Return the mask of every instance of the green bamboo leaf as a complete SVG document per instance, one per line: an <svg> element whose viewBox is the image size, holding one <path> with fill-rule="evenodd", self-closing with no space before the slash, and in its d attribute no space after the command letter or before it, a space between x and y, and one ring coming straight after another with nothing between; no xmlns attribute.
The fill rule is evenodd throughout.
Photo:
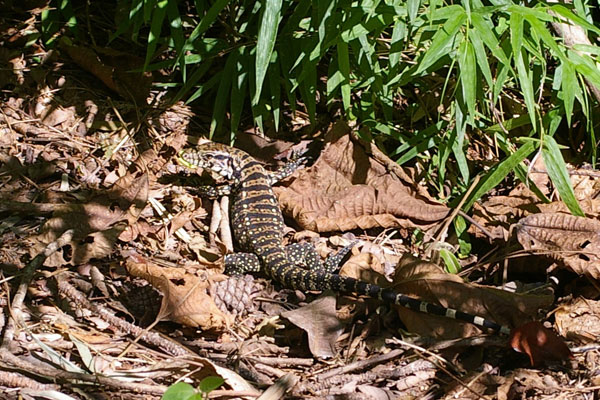
<svg viewBox="0 0 600 400"><path fill-rule="evenodd" d="M414 145L410 146L408 151L405 152L397 161L397 165L402 165L417 156L421 153L437 145L435 137L429 137L424 140L418 141L411 140L411 143L414 143Z"/></svg>
<svg viewBox="0 0 600 400"><path fill-rule="evenodd" d="M421 2L420 0L408 0L407 3L407 10L409 18L409 24L413 24L417 16Z"/></svg>
<svg viewBox="0 0 600 400"><path fill-rule="evenodd" d="M232 80L231 91L231 100L230 116L231 128L230 132L232 137L234 137L238 127L245 98L248 74L247 63L243 62L246 60L245 47L241 47L236 62L234 75Z"/></svg>
<svg viewBox="0 0 600 400"><path fill-rule="evenodd" d="M492 78L491 71L490 67L488 63L488 59L483 43L479 34L476 28L472 28L469 33L469 39L472 45L474 50L477 63L487 83L489 88L492 88L494 83Z"/></svg>
<svg viewBox="0 0 600 400"><path fill-rule="evenodd" d="M350 72L350 66L348 44L341 40L337 44L337 51L338 65L339 71L343 78L340 89L341 89L342 99L343 104L346 115L350 118L352 117L351 107L352 107L351 103Z"/></svg>
<svg viewBox="0 0 600 400"><path fill-rule="evenodd" d="M143 22L147 24L150 20L157 5L157 0L144 0L143 3L144 8L143 13Z"/></svg>
<svg viewBox="0 0 600 400"><path fill-rule="evenodd" d="M196 86L196 90L192 94L186 101L186 104L190 104L195 100L211 90L219 84L223 73L219 71L212 76L209 80L201 85Z"/></svg>
<svg viewBox="0 0 600 400"><path fill-rule="evenodd" d="M108 41L109 45L114 39L118 37L126 31L131 29L132 33L133 40L136 40L137 33L136 33L139 28L139 24L141 24L143 8L143 0L133 0L129 8L129 13L127 17L120 21L116 31L109 37ZM42 17L44 15L42 12ZM43 17L42 20L43 23Z"/></svg>
<svg viewBox="0 0 600 400"><path fill-rule="evenodd" d="M68 0L61 0L60 6L60 10L63 17L67 20L65 24L74 34L78 38L77 20L72 7L72 1Z"/></svg>
<svg viewBox="0 0 600 400"><path fill-rule="evenodd" d="M169 0L160 0L157 5L156 8L152 14L152 20L148 37L148 42L146 56L144 65L144 69L146 69L150 61L154 55L160 36L161 31L164 18L166 14L166 8Z"/></svg>
<svg viewBox="0 0 600 400"><path fill-rule="evenodd" d="M520 49L517 53L514 54L514 58L517 69L518 77L520 83L524 98L525 102L534 131L536 130L536 111L534 97L533 84L529 73L530 71L525 65L523 58L524 51Z"/></svg>
<svg viewBox="0 0 600 400"><path fill-rule="evenodd" d="M231 0L216 0L214 4L210 8L194 29L186 41L186 45L192 43L202 34L214 23L217 18L218 14L228 5Z"/></svg>
<svg viewBox="0 0 600 400"><path fill-rule="evenodd" d="M167 6L167 16L169 20L171 36L173 43L173 48L177 54L177 63L180 66L183 76L184 83L186 79L186 74L185 53L184 48L185 42L181 18L175 1L168 1Z"/></svg>
<svg viewBox="0 0 600 400"><path fill-rule="evenodd" d="M530 124L529 116L525 115L520 115L522 116L517 117L507 120L502 123L504 130L500 124L496 124L485 129L484 132L489 133L503 133L505 129L510 132L511 130Z"/></svg>
<svg viewBox="0 0 600 400"><path fill-rule="evenodd" d="M575 70L571 63L567 60L567 61L562 63L562 80L561 85L562 89L565 112L568 124L571 125L571 118L573 110L574 103L574 99L577 91L579 90L579 86Z"/></svg>
<svg viewBox="0 0 600 400"><path fill-rule="evenodd" d="M551 10L555 12L561 16L570 20L574 22L575 24L592 31L600 35L600 29L583 18L575 14L570 10L563 5L558 4L550 7Z"/></svg>
<svg viewBox="0 0 600 400"><path fill-rule="evenodd" d="M463 25L467 17L463 7L454 6L451 15L438 32L433 36L431 45L421 60L417 69L414 75L418 75L426 70L442 57L448 54L454 45L455 36Z"/></svg>
<svg viewBox="0 0 600 400"><path fill-rule="evenodd" d="M506 55L500 46L499 42L489 23L484 19L482 15L477 12L473 12L471 15L471 22L476 31L474 34L481 38L481 39L490 50L495 57L504 65L508 66L510 63Z"/></svg>
<svg viewBox="0 0 600 400"><path fill-rule="evenodd" d="M212 118L209 131L209 137L212 138L217 129L221 124L223 120L233 78L233 72L236 65L239 52L231 52L227 58L215 100L214 105Z"/></svg>
<svg viewBox="0 0 600 400"><path fill-rule="evenodd" d="M174 45L174 49L178 54L183 53L184 43L184 36L182 26L182 21L177 7L177 3L170 0L167 4L167 13L171 30L171 36L173 40Z"/></svg>
<svg viewBox="0 0 600 400"><path fill-rule="evenodd" d="M532 15L526 14L525 18L533 29L539 36L542 40L553 52L560 60L564 62L566 61L566 57L563 50L558 46L554 37L550 33L546 27L542 22Z"/></svg>
<svg viewBox="0 0 600 400"><path fill-rule="evenodd" d="M535 150L535 142L528 142L523 145L515 152L501 162L490 169L480 181L476 187L466 200L463 207L463 211L467 212L477 200L496 186L520 163Z"/></svg>
<svg viewBox="0 0 600 400"><path fill-rule="evenodd" d="M541 201L545 203L550 203L550 201L535 184L535 183L530 180L528 176L529 172L528 167L524 162L522 162L515 166L514 172L516 177L538 196ZM504 131L494 132L495 140L499 147L505 154L511 154L514 150L514 146L505 135ZM521 118L524 124L529 124L529 117L526 115L513 119L514 125L522 126L520 122ZM530 140L528 142L539 143L539 140ZM507 131L513 129L517 126L513 126L512 128L507 127ZM509 124L512 120L508 120L505 125Z"/></svg>
<svg viewBox="0 0 600 400"><path fill-rule="evenodd" d="M542 154L550 178L560 194L562 200L569 209L573 215L580 216L585 216L575 196L571 183L567 168L557 143L553 137L545 135L543 139Z"/></svg>
<svg viewBox="0 0 600 400"><path fill-rule="evenodd" d="M454 153L459 170L464 181L468 183L470 174L464 148L464 140L466 133L466 125L467 125L465 117L464 102L457 99L455 102L454 107L456 139L451 144L453 153Z"/></svg>
<svg viewBox="0 0 600 400"><path fill-rule="evenodd" d="M492 99L493 105L497 102L502 89L504 89L506 81L508 80L509 72L511 72L511 68L510 68L509 64L501 64L495 80L494 82Z"/></svg>
<svg viewBox="0 0 600 400"><path fill-rule="evenodd" d="M581 74L595 86L600 88L600 72L598 68L590 57L586 55L579 54L573 51L568 51L568 57L571 61L577 72Z"/></svg>
<svg viewBox="0 0 600 400"><path fill-rule="evenodd" d="M506 9L508 13L513 14L518 14L523 17L532 17L540 21L552 22L554 18L548 13L547 8L539 7L541 8L535 8L527 6L523 6L514 4L510 4Z"/></svg>
<svg viewBox="0 0 600 400"><path fill-rule="evenodd" d="M264 0L264 7L259 29L256 50L256 66L255 79L256 79L254 96L252 102L254 105L258 104L263 84L271 58L275 44L279 23L282 4L282 0Z"/></svg>
<svg viewBox="0 0 600 400"><path fill-rule="evenodd" d="M394 69L399 63L401 58L402 42L406 39L407 31L406 25L404 21L400 20L395 22L392 32L392 35L390 44L389 63L390 69Z"/></svg>
<svg viewBox="0 0 600 400"><path fill-rule="evenodd" d="M477 84L477 76L475 54L472 44L467 40L463 40L458 51L458 62L460 69L460 78L463 96L468 110L468 118L472 125L474 124Z"/></svg>
<svg viewBox="0 0 600 400"><path fill-rule="evenodd" d="M184 84L178 92L173 99L173 103L176 103L192 89L208 71L212 64L212 60L208 60L200 64L195 70L190 78L186 80Z"/></svg>
<svg viewBox="0 0 600 400"><path fill-rule="evenodd" d="M317 76L316 65L312 62L307 62L302 71L304 78L301 82L298 83L298 88L306 106L309 116L309 118L312 123L316 122L316 90Z"/></svg>
<svg viewBox="0 0 600 400"><path fill-rule="evenodd" d="M280 64L278 58L278 53L274 51L273 56L273 63L267 72L271 98L271 105L274 123L275 127L275 131L279 132L279 126L281 110L281 91L280 78L281 80Z"/></svg>
<svg viewBox="0 0 600 400"><path fill-rule="evenodd" d="M512 13L510 16L510 22L511 34L510 36L512 49L514 54L520 53L523 43L523 21L524 19L522 15L518 13Z"/></svg>
<svg viewBox="0 0 600 400"><path fill-rule="evenodd" d="M596 55L600 55L600 47L595 45L583 44L574 44L572 47L573 50L580 52L588 53Z"/></svg>

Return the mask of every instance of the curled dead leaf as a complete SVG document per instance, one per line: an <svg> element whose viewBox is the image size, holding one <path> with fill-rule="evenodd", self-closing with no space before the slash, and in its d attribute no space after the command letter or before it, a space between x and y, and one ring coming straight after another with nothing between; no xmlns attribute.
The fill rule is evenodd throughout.
<svg viewBox="0 0 600 400"><path fill-rule="evenodd" d="M189 273L181 268L160 267L149 262L137 254L133 254L128 257L126 264L128 272L132 275L146 280L163 294L163 302L159 317L165 319L188 326L199 327L204 330L221 330L227 327L230 322L230 317L219 310L207 291L213 279L223 279L223 276L207 277L201 277Z"/></svg>
<svg viewBox="0 0 600 400"><path fill-rule="evenodd" d="M546 328L539 322L534 321L525 324L516 328L511 332L510 341L510 345L514 350L528 355L532 366L537 366L556 361L563 361L573 357L565 342L552 331Z"/></svg>
<svg viewBox="0 0 600 400"><path fill-rule="evenodd" d="M107 48L97 47L93 48L81 46L71 45L68 40L61 40L59 44L77 64L98 78L108 87L113 90L126 99L133 99L139 104L146 104L148 95L152 81L152 74L149 72L133 72L141 68L145 62L142 59L130 53L126 53Z"/></svg>

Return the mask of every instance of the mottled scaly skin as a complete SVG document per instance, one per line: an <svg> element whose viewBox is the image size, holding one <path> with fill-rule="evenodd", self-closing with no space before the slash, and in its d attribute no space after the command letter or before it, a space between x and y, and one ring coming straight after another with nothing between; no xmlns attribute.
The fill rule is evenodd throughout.
<svg viewBox="0 0 600 400"><path fill-rule="evenodd" d="M364 295L381 299L387 302L404 306L414 310L457 319L505 333L510 333L509 329L482 318L455 310L424 302L366 282L322 271L305 269L295 265L288 259L283 244L284 221L278 203L271 186L271 178L262 165L246 153L238 149L216 143L206 143L195 148L185 149L179 154L180 163L190 168L199 168L208 169L222 176L228 183L220 193L230 194L232 198L230 214L234 238L242 251L256 254L265 273L273 279L288 287L301 290L327 290Z"/></svg>

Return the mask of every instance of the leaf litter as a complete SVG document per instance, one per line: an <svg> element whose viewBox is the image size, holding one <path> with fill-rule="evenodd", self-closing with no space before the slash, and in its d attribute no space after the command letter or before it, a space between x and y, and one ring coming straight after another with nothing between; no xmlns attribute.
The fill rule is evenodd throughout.
<svg viewBox="0 0 600 400"><path fill-rule="evenodd" d="M178 168L171 158L195 134L188 123L202 111L178 104L164 110L146 108L142 114L129 101L130 91L115 82L110 57L83 52L73 60L92 74L104 74L100 81L126 100L111 100L94 79L80 71L77 80L58 69L40 69L42 85L27 74L4 77L3 85L18 83L21 93L3 93L0 145L2 265L3 344L0 350L0 374L1 389L62 392L78 398L74 386L87 382L86 393L110 393L109 397L159 398L167 386L182 378L197 383L207 376L222 376L227 384L213 395L257 397L260 385L272 385L291 371L298 382L288 394L298 398L327 396L332 394L450 398L454 383L473 384L468 399L494 391L499 399L529 390L550 398L575 379L591 383L598 362L575 353L574 368L567 373L526 369L529 363L541 366L557 361L545 353L567 358L562 339L553 338L544 326L523 324L540 319L554 320L559 334L577 343L597 342L597 297L598 179L590 170L572 170L571 178L586 217L572 218L556 197L542 165L536 163L530 177L553 202L543 203L522 183L507 196L490 196L474 206L474 220L494 235L487 237L474 224L472 234L513 252L519 242L537 268L531 275L518 274L509 282L500 274L511 253L499 251L493 258L480 257L457 276L422 258L420 244L412 241L411 230L434 233L452 210L434 201L408 170L399 167L374 145L359 141L347 125L339 123L328 129L314 163L290 176L276 190L289 223L286 241L312 240L323 257L353 239L360 241L340 273L394 289L418 298L486 317L516 328L510 344L525 355L512 352L504 338L482 336L473 326L396 307L387 307L372 299L299 292L281 288L259 278L228 278L222 274L222 258L231 239L217 227L212 243L208 234L214 209L212 201L197 198L180 185ZM248 142L246 150L259 155L267 146L285 155L293 146L289 143L262 139ZM126 306L138 288L152 286L161 296L146 295L139 310ZM134 97L147 103L155 94L142 84ZM559 288L544 285L548 275L563 272ZM29 60L8 58L15 71L24 69ZM61 366L67 360L82 371L76 375ZM167 211L161 215L149 205L156 200ZM32 108L22 101L24 93L33 97ZM480 374L477 369L491 366L497 372ZM57 248L43 257L38 256L54 244ZM561 288L573 288L566 300ZM90 91L77 90L82 83L90 86ZM353 230L353 236L341 236L341 232ZM72 55L80 49L64 47ZM546 380L556 385L544 388Z"/></svg>

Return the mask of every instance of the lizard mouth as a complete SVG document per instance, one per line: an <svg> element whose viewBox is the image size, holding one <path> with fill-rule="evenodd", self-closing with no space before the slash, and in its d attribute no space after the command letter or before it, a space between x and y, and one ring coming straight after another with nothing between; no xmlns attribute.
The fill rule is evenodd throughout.
<svg viewBox="0 0 600 400"><path fill-rule="evenodd" d="M176 159L177 163L182 166L191 170L195 170L198 169L203 168L206 166L200 164L196 162L196 163L186 160L186 156L189 154L184 149L179 151L177 156Z"/></svg>

